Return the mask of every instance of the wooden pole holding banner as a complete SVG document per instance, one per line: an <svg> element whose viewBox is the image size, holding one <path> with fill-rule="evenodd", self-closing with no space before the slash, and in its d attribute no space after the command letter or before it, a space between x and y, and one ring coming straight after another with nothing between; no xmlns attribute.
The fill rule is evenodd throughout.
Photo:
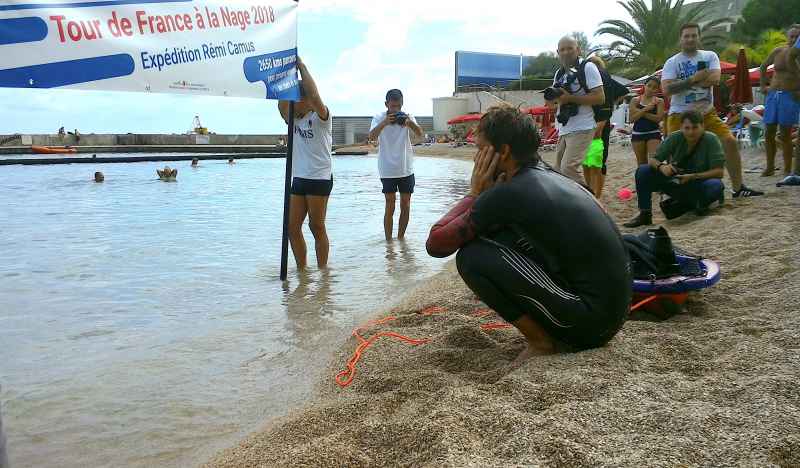
<svg viewBox="0 0 800 468"><path fill-rule="evenodd" d="M281 258L280 277L281 281L287 280L288 264L288 229L290 209L290 193L292 177L292 164L295 111L294 101L289 101L288 135L286 159L284 199L283 228L281 251Z"/></svg>

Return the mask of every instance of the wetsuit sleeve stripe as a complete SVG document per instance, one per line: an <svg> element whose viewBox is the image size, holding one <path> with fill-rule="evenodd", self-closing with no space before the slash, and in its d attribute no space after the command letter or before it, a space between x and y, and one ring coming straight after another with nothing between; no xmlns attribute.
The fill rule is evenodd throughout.
<svg viewBox="0 0 800 468"><path fill-rule="evenodd" d="M432 227L426 244L426 248L430 256L443 258L453 254L461 247L476 237L475 229L470 217L472 207L475 201L474 197L465 197Z"/></svg>

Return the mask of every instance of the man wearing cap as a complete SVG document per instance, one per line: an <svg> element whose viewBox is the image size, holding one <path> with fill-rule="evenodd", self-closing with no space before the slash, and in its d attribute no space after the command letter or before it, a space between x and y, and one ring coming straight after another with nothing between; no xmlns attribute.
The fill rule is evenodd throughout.
<svg viewBox="0 0 800 468"><path fill-rule="evenodd" d="M423 133L422 129L417 123L414 117L402 111L403 95L399 89L392 89L387 92L385 104L387 110L375 116L372 120L369 137L370 140L378 140L378 169L383 187L382 191L385 197L384 231L386 240L391 242L393 231L393 219L396 202L396 194L400 191L400 213L397 239L403 240L410 217L410 203L415 184L413 165L413 152L410 135L411 131L420 139Z"/></svg>

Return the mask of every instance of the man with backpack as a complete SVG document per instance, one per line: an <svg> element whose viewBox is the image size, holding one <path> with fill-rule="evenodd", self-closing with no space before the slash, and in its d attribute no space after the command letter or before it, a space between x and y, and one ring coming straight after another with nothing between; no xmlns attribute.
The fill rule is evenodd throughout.
<svg viewBox="0 0 800 468"><path fill-rule="evenodd" d="M556 166L561 173L581 184L580 169L592 140L596 125L592 106L601 105L606 101L601 74L594 63L580 61L581 51L577 41L571 37L564 37L558 43L558 54L561 67L556 73L552 87L545 90L545 99L549 107L558 109L557 117L559 134Z"/></svg>

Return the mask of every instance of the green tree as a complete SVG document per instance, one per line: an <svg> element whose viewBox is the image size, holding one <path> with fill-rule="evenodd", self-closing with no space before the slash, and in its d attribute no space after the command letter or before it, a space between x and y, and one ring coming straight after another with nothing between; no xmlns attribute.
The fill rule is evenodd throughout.
<svg viewBox="0 0 800 468"><path fill-rule="evenodd" d="M739 43L731 43L720 55L721 59L727 61L735 63L737 61L740 48L744 48L748 61L749 67L756 67L761 65L775 48L787 45L787 37L785 33L779 30L769 30L763 32L759 37L757 42L751 46Z"/></svg>
<svg viewBox="0 0 800 468"><path fill-rule="evenodd" d="M734 27L734 39L751 45L759 42L763 32L770 29L785 29L792 24L800 21L798 14L800 10L800 0L750 0L742 11L742 17Z"/></svg>
<svg viewBox="0 0 800 468"><path fill-rule="evenodd" d="M702 21L710 5L706 3L685 4L685 0L653 0L650 8L645 0L627 0L618 2L629 14L634 23L616 19L604 20L594 35L608 34L618 39L605 47L608 54L613 59L612 63L618 61L622 64L613 64L615 69L624 68L628 73L641 75L653 72L661 68L668 58L679 50L680 27L687 23L698 23ZM724 31L714 28L731 20L727 18L723 18L705 24L702 31L704 43L715 42L725 35Z"/></svg>
<svg viewBox="0 0 800 468"><path fill-rule="evenodd" d="M552 78L559 65L558 58L554 52L543 52L530 60L523 72L523 76L528 77L543 77Z"/></svg>

